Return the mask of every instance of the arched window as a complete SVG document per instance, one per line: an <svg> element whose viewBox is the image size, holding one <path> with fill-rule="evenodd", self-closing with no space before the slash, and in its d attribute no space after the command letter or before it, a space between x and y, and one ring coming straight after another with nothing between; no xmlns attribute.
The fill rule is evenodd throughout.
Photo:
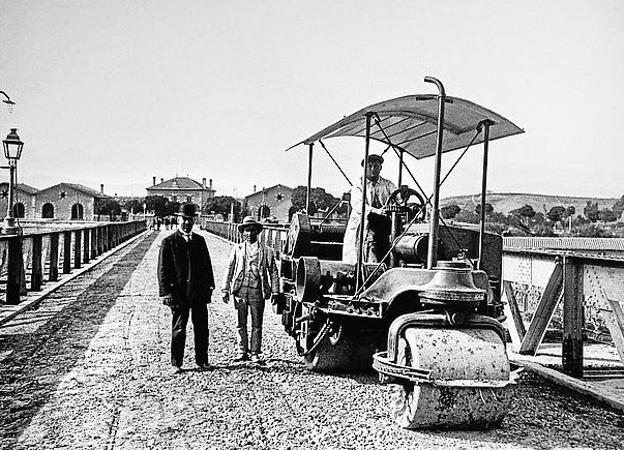
<svg viewBox="0 0 624 450"><path fill-rule="evenodd" d="M13 210L15 218L24 218L25 216L25 208L23 203L19 202L15 204L14 203Z"/></svg>
<svg viewBox="0 0 624 450"><path fill-rule="evenodd" d="M71 215L71 219L74 220L83 220L84 216L84 210L83 206L79 203L77 203L72 206Z"/></svg>
<svg viewBox="0 0 624 450"><path fill-rule="evenodd" d="M263 205L259 207L258 212L258 219L261 219L269 217L271 213L270 207L267 205Z"/></svg>
<svg viewBox="0 0 624 450"><path fill-rule="evenodd" d="M54 207L51 203L47 203L43 205L42 210L42 218L54 218Z"/></svg>

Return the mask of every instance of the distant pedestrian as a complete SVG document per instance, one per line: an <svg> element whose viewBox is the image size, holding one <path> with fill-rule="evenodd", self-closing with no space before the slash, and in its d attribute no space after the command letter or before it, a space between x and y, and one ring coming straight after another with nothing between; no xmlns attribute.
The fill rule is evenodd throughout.
<svg viewBox="0 0 624 450"><path fill-rule="evenodd" d="M185 204L181 206L181 225L177 231L163 239L160 250L158 268L159 293L164 304L170 307L172 311L171 363L175 372L181 372L183 361L187 325L190 312L193 324L196 364L203 370L209 370L208 349L209 337L207 304L211 302L211 297L215 286L211 261L207 246L203 237L191 232L197 215L195 205Z"/></svg>
<svg viewBox="0 0 624 450"><path fill-rule="evenodd" d="M158 217L156 219L156 228L159 232L161 225L161 219L162 218Z"/></svg>
<svg viewBox="0 0 624 450"><path fill-rule="evenodd" d="M168 216L164 218L164 223L166 231L167 230L169 230L170 224L170 220Z"/></svg>
<svg viewBox="0 0 624 450"><path fill-rule="evenodd" d="M264 226L248 215L238 227L239 233L243 234L244 242L234 246L231 252L225 274L222 287L223 301L227 303L230 298L230 293L234 298L234 305L238 313L237 330L238 354L234 361L244 361L249 359L249 353L251 349L251 361L260 363L263 359L261 348L262 340L262 328L265 300L278 293L278 277L273 250L258 241L258 236ZM248 338L247 319L251 314L251 336L250 343Z"/></svg>

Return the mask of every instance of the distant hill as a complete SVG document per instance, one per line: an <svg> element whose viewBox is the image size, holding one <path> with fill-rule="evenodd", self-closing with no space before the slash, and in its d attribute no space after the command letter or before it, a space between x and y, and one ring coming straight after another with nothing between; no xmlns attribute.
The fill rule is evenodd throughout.
<svg viewBox="0 0 624 450"><path fill-rule="evenodd" d="M611 208L618 198L576 197L551 195L524 193L500 193L488 192L485 200L493 205L494 211L506 214L513 210L523 206L527 204L532 206L536 212L544 212L544 207L547 211L554 206L574 206L577 215L583 214L583 210L588 201L598 202L599 208ZM442 199L440 203L442 206L452 204L456 204L464 210L469 210L474 211L475 205L480 202L480 194L474 194L472 195L454 196Z"/></svg>

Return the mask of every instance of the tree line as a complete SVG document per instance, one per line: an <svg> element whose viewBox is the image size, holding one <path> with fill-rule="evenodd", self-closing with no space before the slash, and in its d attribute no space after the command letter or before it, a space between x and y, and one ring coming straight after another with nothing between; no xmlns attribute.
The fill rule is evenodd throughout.
<svg viewBox="0 0 624 450"><path fill-rule="evenodd" d="M582 213L577 214L575 207L571 205L561 205L553 206L548 210L543 206L543 211L537 211L529 204L505 213L495 211L493 205L489 203L484 204L488 230L502 235L531 236L554 236L559 235L593 237L617 237L624 236L624 223L617 221L624 210L624 195L609 208L600 208L598 202L592 201L587 201ZM474 208L463 208L456 204L442 206L440 212L442 219L468 223L479 223L481 205L477 204Z"/></svg>

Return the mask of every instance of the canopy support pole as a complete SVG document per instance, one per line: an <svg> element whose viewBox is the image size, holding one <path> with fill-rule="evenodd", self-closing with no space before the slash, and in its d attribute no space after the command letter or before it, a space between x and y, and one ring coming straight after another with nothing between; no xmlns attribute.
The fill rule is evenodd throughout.
<svg viewBox="0 0 624 450"><path fill-rule="evenodd" d="M399 150L399 164L398 183L399 188L402 184L403 167L404 163L403 158L404 151L403 150Z"/></svg>
<svg viewBox="0 0 624 450"><path fill-rule="evenodd" d="M439 196L440 186L441 164L444 125L445 91L442 82L435 78L427 76L423 81L437 85L439 93L438 99L439 103L439 107L437 133L437 141L434 168L433 201L430 222L430 228L428 244L427 269L433 269L437 264L438 241L439 223Z"/></svg>
<svg viewBox="0 0 624 450"><path fill-rule="evenodd" d="M307 182L306 197L306 214L310 217L311 195L312 168L313 152L313 147L314 143L310 143L309 146L308 174Z"/></svg>
<svg viewBox="0 0 624 450"><path fill-rule="evenodd" d="M362 181L362 194L361 217L359 231L359 240L356 269L356 292L359 291L364 279L363 268L365 260L364 255L365 247L364 242L365 228L364 226L366 210L366 205L367 197L366 192L368 176L368 161L370 141L371 121L372 113L366 113L366 123L365 146L364 158L363 162L364 168L364 175Z"/></svg>
<svg viewBox="0 0 624 450"><path fill-rule="evenodd" d="M479 236L478 263L477 268L482 269L482 259L485 230L486 213L485 208L486 203L487 185L488 158L489 146L489 136L490 126L495 123L487 118L476 127L479 132L482 127L484 128L484 141L482 171L482 178L480 210L480 232Z"/></svg>

